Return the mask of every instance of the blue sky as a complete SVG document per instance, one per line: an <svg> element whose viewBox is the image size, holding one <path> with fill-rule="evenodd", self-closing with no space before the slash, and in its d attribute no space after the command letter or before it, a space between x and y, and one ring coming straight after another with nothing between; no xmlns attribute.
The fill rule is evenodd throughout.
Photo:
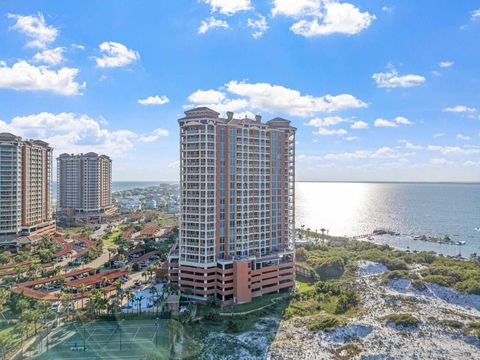
<svg viewBox="0 0 480 360"><path fill-rule="evenodd" d="M222 112L231 110L242 116L260 113L264 119L280 116L290 119L297 128L297 180L337 181L480 181L480 3L473 1L424 0L420 1L249 0L63 1L10 1L0 1L0 130L49 141L57 153L96 151L111 155L114 161L114 180L178 180L178 117L190 106L208 105Z"/></svg>

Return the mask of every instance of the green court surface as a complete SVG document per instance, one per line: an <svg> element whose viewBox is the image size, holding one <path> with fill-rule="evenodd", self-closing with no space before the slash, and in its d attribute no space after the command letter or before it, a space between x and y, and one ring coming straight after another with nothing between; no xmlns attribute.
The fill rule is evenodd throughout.
<svg viewBox="0 0 480 360"><path fill-rule="evenodd" d="M159 320L158 324L153 320L126 320L118 322L98 322L86 325L76 324L68 324L56 329L49 334L48 339L44 339L30 349L35 355L31 357L38 360L51 359L161 359L182 358L194 356L192 352L199 348L195 342L179 333L175 344L175 354L171 351L173 339L169 334L166 320Z"/></svg>

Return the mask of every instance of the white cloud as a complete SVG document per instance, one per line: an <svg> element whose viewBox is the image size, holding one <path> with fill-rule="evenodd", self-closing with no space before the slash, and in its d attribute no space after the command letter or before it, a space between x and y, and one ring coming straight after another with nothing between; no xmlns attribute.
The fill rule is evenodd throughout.
<svg viewBox="0 0 480 360"><path fill-rule="evenodd" d="M382 73L376 73L372 75L372 79L377 83L377 87L384 88L394 88L401 87L405 88L418 86L422 84L426 81L425 77L418 75L408 74L410 75L400 75L395 69L391 69L390 72Z"/></svg>
<svg viewBox="0 0 480 360"><path fill-rule="evenodd" d="M163 105L168 103L169 102L169 98L166 96L150 96L144 99L138 99L138 103L142 105Z"/></svg>
<svg viewBox="0 0 480 360"><path fill-rule="evenodd" d="M338 136L342 136L348 133L347 132L347 131L343 129L330 129L324 128L320 127L322 128L318 128L318 130L313 132L314 135L326 136L330 136L334 135Z"/></svg>
<svg viewBox="0 0 480 360"><path fill-rule="evenodd" d="M439 152L444 155L475 155L480 154L480 148L474 148L476 147L471 148L463 147L463 148L456 146L446 146L430 145L426 148L430 151Z"/></svg>
<svg viewBox="0 0 480 360"><path fill-rule="evenodd" d="M374 126L377 127L398 127L398 126L395 122L388 120L379 118L374 121Z"/></svg>
<svg viewBox="0 0 480 360"><path fill-rule="evenodd" d="M315 15L319 15L321 6L321 0L294 0L296 1L288 0L274 0L273 2L274 6L271 11L273 16L282 15L289 17L299 18L304 16Z"/></svg>
<svg viewBox="0 0 480 360"><path fill-rule="evenodd" d="M198 90L192 94L188 97L189 101L194 103L183 107L185 108L198 107L205 106L213 109L219 112L224 114L228 111L236 112L236 113L240 112L237 116L241 117L245 115L249 116L251 114L250 112L242 111L248 107L248 101L245 99L227 99L225 93L215 90Z"/></svg>
<svg viewBox="0 0 480 360"><path fill-rule="evenodd" d="M198 90L192 94L188 97L189 101L190 101L197 104L202 103L214 103L212 104L220 103L225 99L226 95L222 92L215 90Z"/></svg>
<svg viewBox="0 0 480 360"><path fill-rule="evenodd" d="M320 118L316 118L312 119L307 123L306 124L307 126L322 127L327 127L336 125L340 123L346 122L350 121L348 120L338 116L329 116L331 117Z"/></svg>
<svg viewBox="0 0 480 360"><path fill-rule="evenodd" d="M71 47L75 49L81 50L85 50L85 46L80 44L72 44Z"/></svg>
<svg viewBox="0 0 480 360"><path fill-rule="evenodd" d="M448 107L442 110L444 112L463 113L473 113L477 111L477 109L471 107L467 107L462 105L457 105L459 106Z"/></svg>
<svg viewBox="0 0 480 360"><path fill-rule="evenodd" d="M250 18L247 21L247 26L253 30L252 36L256 39L262 37L265 32L269 29L265 16L259 15L258 19L254 20Z"/></svg>
<svg viewBox="0 0 480 360"><path fill-rule="evenodd" d="M161 128L157 128L151 133L153 134L144 135L140 136L139 139L142 142L150 143L156 141L162 137L165 137L169 135L169 134L168 130Z"/></svg>
<svg viewBox="0 0 480 360"><path fill-rule="evenodd" d="M413 125L413 122L412 122L408 119L404 117L400 116L399 116L395 118L395 122L398 124L403 125Z"/></svg>
<svg viewBox="0 0 480 360"><path fill-rule="evenodd" d="M94 57L97 67L103 68L107 68L122 67L132 63L140 58L139 52L129 49L124 45L120 43L111 41L109 42L104 42L99 45L99 49L102 54L102 57Z"/></svg>
<svg viewBox="0 0 480 360"><path fill-rule="evenodd" d="M434 134L434 137L436 138L445 136L445 133L438 133Z"/></svg>
<svg viewBox="0 0 480 360"><path fill-rule="evenodd" d="M359 140L360 138L356 136L348 136L350 137L346 137L345 140L350 141Z"/></svg>
<svg viewBox="0 0 480 360"><path fill-rule="evenodd" d="M476 162L469 160L468 160L464 162L463 165L464 166L480 166L480 161Z"/></svg>
<svg viewBox="0 0 480 360"><path fill-rule="evenodd" d="M109 124L101 115L98 120L83 114L65 113L61 113L55 114L46 112L24 116L18 116L13 118L10 123L0 122L0 132L5 131L11 132L25 138L30 138L41 139L47 142L53 147L56 154L58 155L65 152L70 153L84 153L92 151L109 155L118 156L130 151L135 145L136 141L145 142L152 142L169 135L167 130L161 128L153 130L153 133L140 136L134 132L129 130L123 129L111 131L103 126Z"/></svg>
<svg viewBox="0 0 480 360"><path fill-rule="evenodd" d="M412 154L401 153L390 147L385 146L379 148L375 150L357 150L352 152L336 153L331 153L324 156L323 159L328 160L345 160L372 159L383 159L402 158L403 163L405 159L404 157Z"/></svg>
<svg viewBox="0 0 480 360"><path fill-rule="evenodd" d="M189 96L189 101L195 103L183 107L190 108L194 106L207 106L221 113L228 111L236 112L249 110L250 111L259 110L271 113L283 113L294 116L310 116L321 112L326 113L348 109L368 107L365 103L349 94L331 95L325 95L320 97L316 97L311 95L302 95L299 91L278 85L273 85L266 83L250 83L235 81L229 81L222 89L240 98L227 98L226 93L215 90L199 90Z"/></svg>
<svg viewBox="0 0 480 360"><path fill-rule="evenodd" d="M368 158L372 153L371 151L359 150L353 152L335 153L331 153L324 156L324 159L331 160L344 160L361 159Z"/></svg>
<svg viewBox="0 0 480 360"><path fill-rule="evenodd" d="M307 116L321 112L331 112L355 108L363 108L368 106L365 103L349 94L332 95L328 95L317 97L310 95L302 95L299 91L278 85L273 85L266 83L256 83L252 84L244 82L232 81L225 85L228 91L236 95L246 97L251 108L258 109L272 113L277 112L281 112L295 116Z"/></svg>
<svg viewBox="0 0 480 360"><path fill-rule="evenodd" d="M54 27L46 24L43 14L39 13L35 15L26 16L13 14L7 14L8 17L16 20L16 23L12 26L10 28L18 31L31 39L27 44L27 47L40 48L46 48L48 44L52 43L56 38L58 34L58 30Z"/></svg>
<svg viewBox="0 0 480 360"><path fill-rule="evenodd" d="M443 61L439 63L439 67L444 68L448 68L454 65L454 62L452 61Z"/></svg>
<svg viewBox="0 0 480 360"><path fill-rule="evenodd" d="M56 47L58 48L44 50L34 55L33 60L36 62L40 63L44 63L48 65L57 65L63 62L63 53L65 49L66 48L60 47Z"/></svg>
<svg viewBox="0 0 480 360"><path fill-rule="evenodd" d="M351 125L351 129L366 129L368 128L368 124L366 122L362 121L356 121Z"/></svg>
<svg viewBox="0 0 480 360"><path fill-rule="evenodd" d="M389 13L392 13L394 10L394 6L383 6L382 9L382 11Z"/></svg>
<svg viewBox="0 0 480 360"><path fill-rule="evenodd" d="M341 3L336 0L274 0L274 5L272 9L272 16L282 15L300 20L291 26L290 30L296 34L301 35L306 37L328 35L335 33L341 33L351 35L356 34L369 27L372 22L376 17L366 12L362 12L351 3Z"/></svg>
<svg viewBox="0 0 480 360"><path fill-rule="evenodd" d="M370 157L373 158L398 158L400 155L397 151L389 147L381 147L373 153L372 153Z"/></svg>
<svg viewBox="0 0 480 360"><path fill-rule="evenodd" d="M445 165L449 163L449 161L444 158L434 158L430 159L430 164L433 165Z"/></svg>
<svg viewBox="0 0 480 360"><path fill-rule="evenodd" d="M179 168L180 164L180 161L178 160L171 162L166 166L169 168Z"/></svg>
<svg viewBox="0 0 480 360"><path fill-rule="evenodd" d="M456 138L460 140L464 140L467 141L472 139L468 136L463 135L461 134L457 134Z"/></svg>
<svg viewBox="0 0 480 360"><path fill-rule="evenodd" d="M18 90L43 91L50 91L62 95L79 95L81 90L87 86L85 82L81 84L75 81L80 70L73 68L63 67L57 71L51 70L45 67L36 67L22 60L9 67L4 63L0 63L0 88L6 88Z"/></svg>
<svg viewBox="0 0 480 360"><path fill-rule="evenodd" d="M220 28L224 28L228 29L229 28L229 24L224 20L217 19L213 17L209 17L201 22L201 24L198 30L199 35L200 34L204 34L211 29Z"/></svg>
<svg viewBox="0 0 480 360"><path fill-rule="evenodd" d="M230 16L240 11L246 11L252 9L251 2L250 0L199 0L202 2L210 5L212 12L218 12L222 14Z"/></svg>
<svg viewBox="0 0 480 360"><path fill-rule="evenodd" d="M332 0L325 0L321 9L322 11L321 15L312 19L301 19L290 27L291 31L296 34L307 37L327 35L338 33L350 35L357 34L371 25L372 21L376 19L375 15L371 15L367 12L362 12L352 4L348 3L342 3Z"/></svg>
<svg viewBox="0 0 480 360"><path fill-rule="evenodd" d="M474 10L472 13L472 20L475 20L480 19L480 9L476 9L478 10Z"/></svg>
<svg viewBox="0 0 480 360"><path fill-rule="evenodd" d="M37 114L14 117L8 125L11 131L26 138L39 138L44 140L52 146L57 154L65 152L72 153L76 153L94 151L111 155L118 155L129 150L134 146L133 141L137 136L134 132L127 130L110 131L106 128L102 128L100 122L91 118L86 115L82 115L70 113L62 113L56 114L44 112Z"/></svg>
<svg viewBox="0 0 480 360"><path fill-rule="evenodd" d="M402 143L405 147L405 148L413 150L420 150L424 149L424 147L420 145L416 145L406 140L399 140L399 143Z"/></svg>

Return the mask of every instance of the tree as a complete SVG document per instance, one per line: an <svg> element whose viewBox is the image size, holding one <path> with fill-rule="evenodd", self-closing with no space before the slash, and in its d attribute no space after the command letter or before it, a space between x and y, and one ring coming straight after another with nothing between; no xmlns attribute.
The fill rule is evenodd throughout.
<svg viewBox="0 0 480 360"><path fill-rule="evenodd" d="M182 325L177 321L173 319L169 319L167 322L167 327L169 332L170 354L172 358L176 358L175 353L175 345L182 332Z"/></svg>
<svg viewBox="0 0 480 360"><path fill-rule="evenodd" d="M326 230L325 228L321 228L320 230L322 234L322 241L325 242L325 234Z"/></svg>
<svg viewBox="0 0 480 360"><path fill-rule="evenodd" d="M129 291L127 291L127 297L128 301L131 305L132 309L132 314L134 310L134 307L135 295Z"/></svg>
<svg viewBox="0 0 480 360"><path fill-rule="evenodd" d="M137 301L138 311L139 309L139 314L141 314L141 311L142 301L146 298L142 295L139 296L134 299Z"/></svg>
<svg viewBox="0 0 480 360"><path fill-rule="evenodd" d="M42 263L50 263L52 260L53 253L52 252L50 249L39 249L36 254L37 254L39 258Z"/></svg>
<svg viewBox="0 0 480 360"><path fill-rule="evenodd" d="M6 309L5 307L10 297L10 293L5 289L4 288L0 288L0 314L4 317L3 313L4 313Z"/></svg>
<svg viewBox="0 0 480 360"><path fill-rule="evenodd" d="M25 273L25 268L23 266L19 265L18 265L16 266L15 267L16 281L18 282L24 277L21 275Z"/></svg>
<svg viewBox="0 0 480 360"><path fill-rule="evenodd" d="M81 302L82 300L82 310L84 307L84 296L86 289L86 287L84 283L80 284L80 285L78 289L80 291L82 299Z"/></svg>
<svg viewBox="0 0 480 360"><path fill-rule="evenodd" d="M153 275L156 271L156 266L153 264L151 264L147 267L147 271L149 275L150 279L150 281L152 280L153 276Z"/></svg>
<svg viewBox="0 0 480 360"><path fill-rule="evenodd" d="M8 351L8 347L11 345L12 341L11 336L7 335L9 334L2 333L1 335L0 333L0 344L2 356L2 359L5 359L5 356Z"/></svg>
<svg viewBox="0 0 480 360"><path fill-rule="evenodd" d="M12 259L12 255L10 251L6 251L1 254L0 255L0 263L2 264L6 264L10 263L11 259Z"/></svg>

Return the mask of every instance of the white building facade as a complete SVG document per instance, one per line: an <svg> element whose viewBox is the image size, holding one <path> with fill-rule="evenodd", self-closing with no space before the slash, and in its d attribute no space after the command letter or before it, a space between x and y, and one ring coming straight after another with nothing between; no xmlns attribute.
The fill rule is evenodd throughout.
<svg viewBox="0 0 480 360"><path fill-rule="evenodd" d="M56 227L53 219L51 194L52 180L52 148L45 142L38 140L24 140L20 137L7 133L0 133L0 237L11 238L22 235L42 235L54 232Z"/></svg>
<svg viewBox="0 0 480 360"><path fill-rule="evenodd" d="M58 197L58 208L59 212L87 213L102 213L112 208L112 161L108 156L92 153L75 155L71 154L62 154L57 159Z"/></svg>

